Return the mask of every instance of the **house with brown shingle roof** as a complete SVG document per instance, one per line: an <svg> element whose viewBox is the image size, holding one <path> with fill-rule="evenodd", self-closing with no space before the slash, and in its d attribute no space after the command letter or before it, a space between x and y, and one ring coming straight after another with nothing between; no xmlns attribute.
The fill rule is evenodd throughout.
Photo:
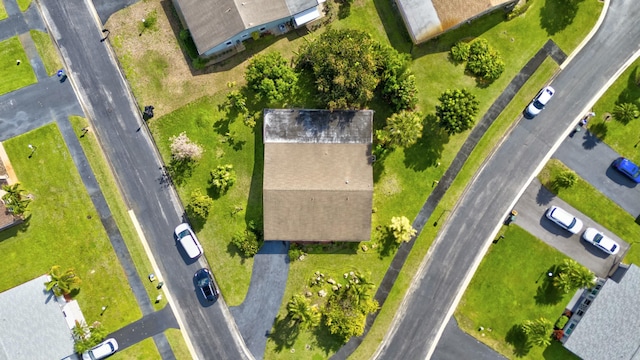
<svg viewBox="0 0 640 360"><path fill-rule="evenodd" d="M344 111L277 109L265 109L263 127L264 152L263 207L264 213L264 239L286 241L365 241L370 240L373 190L372 146L373 110Z"/></svg>

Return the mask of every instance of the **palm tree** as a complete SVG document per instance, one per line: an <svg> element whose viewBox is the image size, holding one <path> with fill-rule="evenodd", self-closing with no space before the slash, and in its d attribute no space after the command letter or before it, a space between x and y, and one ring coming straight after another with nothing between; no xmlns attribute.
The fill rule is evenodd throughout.
<svg viewBox="0 0 640 360"><path fill-rule="evenodd" d="M559 267L559 274L554 279L554 286L568 294L570 291L582 288L592 288L595 284L596 278L592 272L572 259L565 259L563 263Z"/></svg>
<svg viewBox="0 0 640 360"><path fill-rule="evenodd" d="M51 280L45 283L45 287L47 291L53 291L56 296L61 296L70 293L73 289L78 289L81 283L81 279L75 274L75 270L71 268L66 270L64 273L61 271L61 267L56 265L51 268L49 273Z"/></svg>
<svg viewBox="0 0 640 360"><path fill-rule="evenodd" d="M6 205L8 210L15 215L20 216L26 211L27 207L31 201L30 199L26 198L25 191L21 188L20 183L16 183L12 185L7 185L3 186L3 190L7 192L2 198Z"/></svg>
<svg viewBox="0 0 640 360"><path fill-rule="evenodd" d="M550 345L551 341L551 336L553 329L553 324L548 320L542 317L534 321L528 320L524 321L521 326L523 331L527 334L529 343L542 347Z"/></svg>
<svg viewBox="0 0 640 360"><path fill-rule="evenodd" d="M309 300L303 296L299 295L294 295L287 305L288 315L303 329L308 329L317 326L320 321L320 314L317 309L317 307L311 305Z"/></svg>
<svg viewBox="0 0 640 360"><path fill-rule="evenodd" d="M616 120L620 121L625 124L631 121L631 120L640 116L640 112L638 111L638 107L632 103L623 103L615 106L613 111L613 115Z"/></svg>

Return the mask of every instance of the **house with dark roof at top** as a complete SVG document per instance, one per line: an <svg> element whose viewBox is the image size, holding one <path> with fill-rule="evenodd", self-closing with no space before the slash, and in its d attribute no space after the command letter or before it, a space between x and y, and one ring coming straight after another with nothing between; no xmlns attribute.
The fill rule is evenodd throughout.
<svg viewBox="0 0 640 360"><path fill-rule="evenodd" d="M313 0L173 0L173 4L184 27L189 30L200 56L216 58L211 61L221 61L239 52L244 50L243 41L250 39L253 33L263 34L268 33L279 35L306 24L322 16L320 3L325 1Z"/></svg>
<svg viewBox="0 0 640 360"><path fill-rule="evenodd" d="M334 241L365 241L370 240L373 192L372 143L373 110L349 111L275 109L265 109L264 114L264 171L263 188L264 240L329 242Z"/></svg>
<svg viewBox="0 0 640 360"><path fill-rule="evenodd" d="M581 291L576 294L567 307L571 316L564 329L564 336L562 340L564 347L585 360L636 360L640 359L640 268L635 265L626 266L621 264L615 274L607 280L599 280L594 288Z"/></svg>

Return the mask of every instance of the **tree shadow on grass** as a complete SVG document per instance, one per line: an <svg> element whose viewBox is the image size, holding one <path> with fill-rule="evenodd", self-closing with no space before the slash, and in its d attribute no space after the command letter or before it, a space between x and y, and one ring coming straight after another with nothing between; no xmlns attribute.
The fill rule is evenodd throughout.
<svg viewBox="0 0 640 360"><path fill-rule="evenodd" d="M638 72L639 70L639 66L636 66L629 76L627 80L627 85L624 89L619 95L617 101L616 99L616 104L633 103L640 107L640 82L636 82L636 79L640 80Z"/></svg>
<svg viewBox="0 0 640 360"><path fill-rule="evenodd" d="M412 46L412 41L403 23L402 18L395 2L383 0L374 0L374 4L387 36L393 48L402 53L410 53Z"/></svg>
<svg viewBox="0 0 640 360"><path fill-rule="evenodd" d="M377 240L380 244L379 251L379 257L382 259L394 255L397 251L401 244L396 241L391 230L384 226L377 229L376 234Z"/></svg>
<svg viewBox="0 0 640 360"><path fill-rule="evenodd" d="M404 163L406 167L415 171L421 171L425 170L429 167L436 166L444 149L444 145L449 142L449 135L438 124L435 114L428 114L425 119L422 136L415 144L405 148L405 156Z"/></svg>
<svg viewBox="0 0 640 360"><path fill-rule="evenodd" d="M315 345L320 348L324 351L326 355L333 353L339 350L344 344L338 337L330 333L329 329L323 322L314 329L313 333L315 337Z"/></svg>
<svg viewBox="0 0 640 360"><path fill-rule="evenodd" d="M513 346L513 354L517 357L523 357L527 355L530 351L532 347L528 340L528 336L524 332L519 324L515 324L510 328L505 337L506 342Z"/></svg>
<svg viewBox="0 0 640 360"><path fill-rule="evenodd" d="M538 305L545 305L549 306L557 304L562 300L565 294L553 284L553 276L547 276L548 273L557 274L557 267L554 265L545 272L543 282L538 288L534 297L535 303Z"/></svg>
<svg viewBox="0 0 640 360"><path fill-rule="evenodd" d="M585 0L546 0L545 3L541 9L540 16L540 26L546 31L549 36L551 36L565 29L572 24L577 14L580 3Z"/></svg>
<svg viewBox="0 0 640 360"><path fill-rule="evenodd" d="M588 131L600 140L604 140L606 138L608 130L608 126L606 122L604 120L592 124L590 125Z"/></svg>
<svg viewBox="0 0 640 360"><path fill-rule="evenodd" d="M278 316L275 321L272 330L268 336L269 340L275 344L275 351L278 353L282 352L284 349L288 349L292 347L300 333L299 326L287 316L282 317Z"/></svg>
<svg viewBox="0 0 640 360"><path fill-rule="evenodd" d="M190 178L196 163L194 160L188 159L180 160L176 159L172 159L166 169L170 177L172 182L177 186L184 184L187 179Z"/></svg>

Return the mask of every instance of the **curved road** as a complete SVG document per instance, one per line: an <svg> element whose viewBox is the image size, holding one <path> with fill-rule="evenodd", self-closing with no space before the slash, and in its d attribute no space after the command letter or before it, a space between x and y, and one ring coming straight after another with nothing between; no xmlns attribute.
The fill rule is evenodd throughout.
<svg viewBox="0 0 640 360"><path fill-rule="evenodd" d="M140 112L108 46L100 40L103 36L97 14L89 0L42 0L37 3L41 8L45 22L63 56L67 73L109 161L128 205L136 217L152 252L165 285L163 289L172 299L172 309L182 329L189 334L194 356L200 359L236 359L251 358L223 298L210 305L201 303L196 291L193 276L196 270L207 266L204 256L195 261L187 261L183 251L177 246L173 236L173 228L183 221L183 212L176 194L166 180L162 170L162 162L154 144L142 121Z"/></svg>
<svg viewBox="0 0 640 360"><path fill-rule="evenodd" d="M430 357L451 315L504 217L531 180L541 164L545 162L581 116L595 102L610 80L619 75L619 71L640 48L640 27L636 21L640 16L640 3L636 0L612 0L607 14L600 28L591 39L555 79L552 84L556 90L556 95L544 111L533 120L521 120L477 174L475 180L469 185L422 264L391 326L389 333L378 349L375 357L379 359L418 359Z"/></svg>

